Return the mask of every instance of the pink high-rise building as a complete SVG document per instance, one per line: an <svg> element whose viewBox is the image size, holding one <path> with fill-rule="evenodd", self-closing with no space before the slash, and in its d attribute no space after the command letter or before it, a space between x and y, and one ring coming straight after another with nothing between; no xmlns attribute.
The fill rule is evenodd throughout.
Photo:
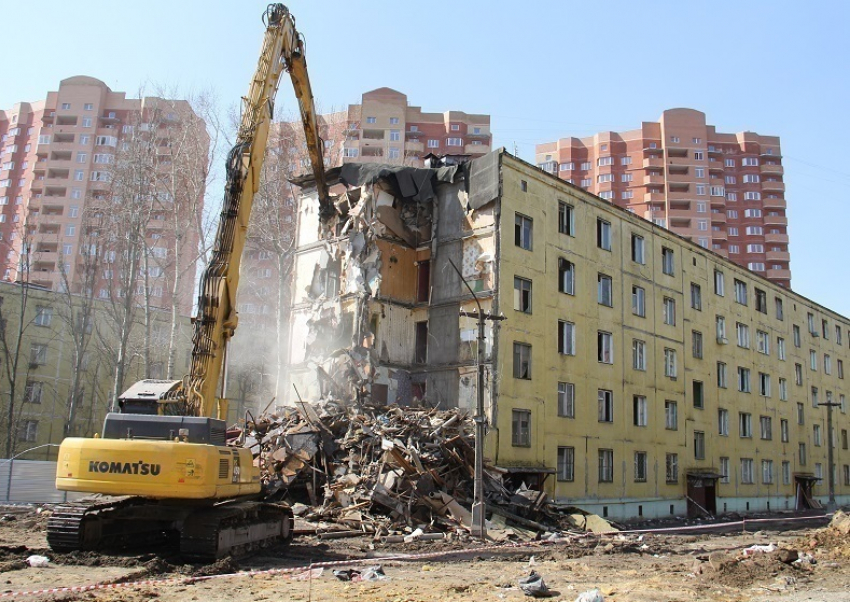
<svg viewBox="0 0 850 602"><path fill-rule="evenodd" d="M639 129L622 132L602 132L586 138L564 138L536 146L536 162L539 167L693 241L785 287L790 287L791 274L782 161L779 137L760 135L752 132L722 133L706 123L705 113L685 108L665 110L658 122L644 122Z"/></svg>
<svg viewBox="0 0 850 602"><path fill-rule="evenodd" d="M147 224L139 229L144 240L145 270L132 294L138 295L146 289L154 306L169 307L173 293L179 297L181 309L187 312L192 308L198 235L193 227L181 231L172 218L189 205L192 212L203 210L204 178L186 185L193 168L202 174L210 142L202 123L186 101L156 98L130 99L122 92L114 92L103 82L92 77L76 76L61 81L58 91L48 92L44 100L18 103L9 110L0 110L0 279L25 282L52 290L79 287L81 267L96 249L101 255L95 294L104 299L115 294L113 281L124 267L120 257L107 250L110 233L117 234L120 224L113 227L101 219L98 231L94 232L95 207L127 202L128 189L126 179L139 178L139 197L144 197ZM186 124L192 122L196 145L193 158L188 160ZM148 157L133 156L133 142L145 139ZM126 183L119 196L113 183L116 177L123 177ZM181 131L180 148L169 139ZM188 215L179 215L189 223L195 221Z"/></svg>

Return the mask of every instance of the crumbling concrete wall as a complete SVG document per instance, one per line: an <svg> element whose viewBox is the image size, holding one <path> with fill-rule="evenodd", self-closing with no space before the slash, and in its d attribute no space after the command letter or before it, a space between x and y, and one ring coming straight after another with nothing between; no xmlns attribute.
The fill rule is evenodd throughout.
<svg viewBox="0 0 850 602"><path fill-rule="evenodd" d="M492 306L494 241L492 204L472 209L468 189L469 167L435 170L368 165L339 171L340 182L348 185L335 200L336 214L320 221L316 193L303 195L300 201L293 297L289 378L304 399L329 399L351 404L421 403L444 408L473 407L476 393L477 333L475 321L460 314L477 308L453 263L478 295L485 312Z"/></svg>

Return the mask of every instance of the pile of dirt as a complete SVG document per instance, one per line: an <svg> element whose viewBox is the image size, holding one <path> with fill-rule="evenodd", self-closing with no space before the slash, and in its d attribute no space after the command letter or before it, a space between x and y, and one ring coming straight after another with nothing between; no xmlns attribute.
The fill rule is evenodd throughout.
<svg viewBox="0 0 850 602"><path fill-rule="evenodd" d="M826 557L834 559L850 559L850 514L838 510L833 517L828 527L818 530L812 535L807 536L800 541L800 547L820 557Z"/></svg>
<svg viewBox="0 0 850 602"><path fill-rule="evenodd" d="M797 550L781 548L772 552L755 554L748 556L718 553L710 555L707 562L703 562L697 566L694 572L700 575L703 582L735 588L745 588L757 583L762 584L776 581L777 577L785 577L787 582L795 582L812 572L811 565L793 562L798 558Z"/></svg>

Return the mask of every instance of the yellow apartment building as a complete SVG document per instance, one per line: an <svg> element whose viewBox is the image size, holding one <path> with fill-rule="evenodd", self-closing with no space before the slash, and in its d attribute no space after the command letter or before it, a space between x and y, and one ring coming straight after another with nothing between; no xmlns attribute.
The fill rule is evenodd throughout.
<svg viewBox="0 0 850 602"><path fill-rule="evenodd" d="M827 500L828 401L832 403L835 492L838 503L850 503L846 364L850 359L850 320L733 263L719 255L500 150L463 165L429 169L347 164L328 173L338 186L337 215L322 225L308 177L297 213L288 377L304 398L379 406L396 403L475 409L477 359L475 300L461 279L466 280L484 310L506 319L488 323L485 345L485 400L489 429L486 444L488 462L508 486L540 488L558 502L617 518L809 508Z"/></svg>

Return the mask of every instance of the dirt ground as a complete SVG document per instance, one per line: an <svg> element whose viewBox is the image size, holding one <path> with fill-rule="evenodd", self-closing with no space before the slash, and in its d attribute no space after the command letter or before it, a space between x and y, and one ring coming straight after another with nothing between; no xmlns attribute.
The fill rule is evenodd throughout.
<svg viewBox="0 0 850 602"><path fill-rule="evenodd" d="M404 602L526 599L517 582L533 570L543 577L555 600L573 601L586 590L599 589L605 601L627 602L720 601L846 602L850 595L850 519L841 527L701 535L638 535L582 536L555 543L532 543L522 547L477 549L482 544L472 541L418 541L406 544L379 544L366 537L319 541L315 536L300 536L287 549L269 551L239 560L225 559L212 565L183 564L178 557L164 553L108 555L91 553L56 554L47 548L43 530L46 514L22 508L0 508L0 565L0 601L14 592L46 588L169 579L168 583L73 593L49 594L14 599L44 599L139 602L155 598L176 602L249 600L314 600ZM339 569L361 570L380 564L387 578L376 581L340 581L332 572ZM744 557L743 550L754 544L779 546L776 551ZM36 553L51 559L47 568L31 568L25 560ZM313 571L273 572L255 575L231 575L239 571L280 571L315 564ZM809 553L816 563L793 563L794 559Z"/></svg>

